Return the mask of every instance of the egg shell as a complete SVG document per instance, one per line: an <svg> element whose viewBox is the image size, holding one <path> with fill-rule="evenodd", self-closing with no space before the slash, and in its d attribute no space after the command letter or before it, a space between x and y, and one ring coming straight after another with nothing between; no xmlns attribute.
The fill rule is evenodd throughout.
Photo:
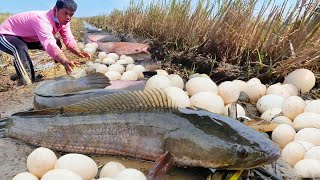
<svg viewBox="0 0 320 180"><path fill-rule="evenodd" d="M232 103L237 101L240 95L240 91L236 85L230 81L224 81L226 82L222 82L218 87L218 94L223 100L225 104L227 104Z"/></svg>
<svg viewBox="0 0 320 180"><path fill-rule="evenodd" d="M302 92L300 93L305 94L307 93L314 87L316 80L315 76L313 72L307 69L297 69L285 76L284 84L292 84L296 86L298 90L298 92Z"/></svg>
<svg viewBox="0 0 320 180"><path fill-rule="evenodd" d="M140 171L135 169L128 168L118 173L116 177L113 179L118 180L130 180L128 179L133 180L147 180L147 179L144 174Z"/></svg>
<svg viewBox="0 0 320 180"><path fill-rule="evenodd" d="M246 116L245 110L244 109L240 104L236 104L237 110L237 117ZM229 116L229 110L228 112L229 107L233 104L231 103L229 104L228 104L224 107L224 111L223 115L228 116Z"/></svg>
<svg viewBox="0 0 320 180"><path fill-rule="evenodd" d="M146 70L144 66L140 65L136 65L131 69L137 72L145 72Z"/></svg>
<svg viewBox="0 0 320 180"><path fill-rule="evenodd" d="M114 80L119 80L121 78L121 74L119 72L115 71L109 71L105 73L105 77L106 75L109 79L109 80L113 81Z"/></svg>
<svg viewBox="0 0 320 180"><path fill-rule="evenodd" d="M239 80L233 80L232 83L233 83L237 86L240 91L245 92L246 92L249 86L248 85L245 81Z"/></svg>
<svg viewBox="0 0 320 180"><path fill-rule="evenodd" d="M248 86L251 86L255 84L261 84L261 81L257 78L252 78L248 80L247 83Z"/></svg>
<svg viewBox="0 0 320 180"><path fill-rule="evenodd" d="M12 180L40 180L36 177L38 176L36 176L31 173L27 172L23 172L21 173L20 173L15 176L14 176Z"/></svg>
<svg viewBox="0 0 320 180"><path fill-rule="evenodd" d="M81 50L83 50L85 46L82 42L77 42L78 48Z"/></svg>
<svg viewBox="0 0 320 180"><path fill-rule="evenodd" d="M138 75L135 71L131 70L124 72L121 77L120 79L126 81L136 81L138 79Z"/></svg>
<svg viewBox="0 0 320 180"><path fill-rule="evenodd" d="M101 60L105 59L107 57L107 53L102 51L103 52L99 52L98 54L98 58Z"/></svg>
<svg viewBox="0 0 320 180"><path fill-rule="evenodd" d="M283 148L289 143L294 140L294 135L295 137L296 132L293 128L292 126L285 124L281 124L277 127L276 127L272 133L272 140L278 144L281 148Z"/></svg>
<svg viewBox="0 0 320 180"><path fill-rule="evenodd" d="M57 157L53 151L47 148L41 147L40 147L31 152L27 158L27 168L29 172L40 178L47 172L55 168L54 167L54 166L57 160Z"/></svg>
<svg viewBox="0 0 320 180"><path fill-rule="evenodd" d="M183 80L179 75L175 74L171 74L167 76L171 82L173 86L177 87L181 89L184 89L184 82Z"/></svg>
<svg viewBox="0 0 320 180"><path fill-rule="evenodd" d="M292 141L298 143L302 145L303 145L307 152L310 148L311 148L315 146L315 145L309 142L303 141L298 141L294 140L296 141Z"/></svg>
<svg viewBox="0 0 320 180"><path fill-rule="evenodd" d="M285 100L282 105L282 111L285 116L292 120L294 119L300 114L304 112L304 109L306 105L304 101L301 97L295 96L291 96Z"/></svg>
<svg viewBox="0 0 320 180"><path fill-rule="evenodd" d="M159 89L164 89L168 87L172 87L172 84L170 80L166 76L162 75L155 75L153 76L147 80L145 87L145 89L154 89L152 88Z"/></svg>
<svg viewBox="0 0 320 180"><path fill-rule="evenodd" d="M177 87L168 87L164 89L164 90L169 97L175 102L177 106L181 108L190 107L190 100L187 94L181 89Z"/></svg>
<svg viewBox="0 0 320 180"><path fill-rule="evenodd" d="M293 124L293 126L297 131L306 128L315 128L320 129L320 114L313 113L309 112L305 112L300 114L294 119Z"/></svg>
<svg viewBox="0 0 320 180"><path fill-rule="evenodd" d="M56 169L48 171L46 174L45 173L41 179L42 180L83 180L83 178L79 175L69 170L65 169Z"/></svg>
<svg viewBox="0 0 320 180"><path fill-rule="evenodd" d="M123 65L128 64L126 60L123 60L121 59L117 61L116 60L116 64L122 64Z"/></svg>
<svg viewBox="0 0 320 180"><path fill-rule="evenodd" d="M96 72L98 72L104 74L108 71L108 67L105 65L101 64L101 65L96 67L95 70L96 68Z"/></svg>
<svg viewBox="0 0 320 180"><path fill-rule="evenodd" d="M319 146L320 144L320 129L314 128L306 128L299 130L295 136L294 140L301 141L306 141L311 143L317 146Z"/></svg>
<svg viewBox="0 0 320 180"><path fill-rule="evenodd" d="M93 161L90 157L80 154L72 153L61 156L56 162L54 168L57 169L66 169L71 171L79 175L85 180L91 180L97 175L98 169L97 165L94 160Z"/></svg>
<svg viewBox="0 0 320 180"><path fill-rule="evenodd" d="M279 84L274 84L268 87L266 92L267 96L269 94L273 94L283 97L285 99L289 97L290 95L290 94L287 89L282 86L282 85L278 83Z"/></svg>
<svg viewBox="0 0 320 180"><path fill-rule="evenodd" d="M125 72L125 67L123 65L119 64L113 64L108 67L108 71L116 71L120 73L121 74Z"/></svg>
<svg viewBox="0 0 320 180"><path fill-rule="evenodd" d="M297 96L299 94L298 90L296 86L292 84L282 84L283 87L289 92L290 96Z"/></svg>
<svg viewBox="0 0 320 180"><path fill-rule="evenodd" d="M300 178L311 178L320 177L320 160L308 159L304 159L298 162L297 162L293 169L296 175Z"/></svg>
<svg viewBox="0 0 320 180"><path fill-rule="evenodd" d="M117 63L116 62L113 58L107 57L103 59L102 63L108 65Z"/></svg>
<svg viewBox="0 0 320 180"><path fill-rule="evenodd" d="M260 98L266 94L266 86L260 83L253 83L252 85L248 86L248 88L245 93L246 94L248 95L251 103L256 103Z"/></svg>
<svg viewBox="0 0 320 180"><path fill-rule="evenodd" d="M125 58L124 59L127 63L128 64L134 64L135 62L133 58L128 56ZM120 59L121 59L121 58L120 57Z"/></svg>
<svg viewBox="0 0 320 180"><path fill-rule="evenodd" d="M86 52L87 53L92 55L95 54L96 50L96 49L89 47L85 47L82 51Z"/></svg>
<svg viewBox="0 0 320 180"><path fill-rule="evenodd" d="M281 112L282 111L281 108L272 108L264 112L261 116L261 118L268 121L272 121L272 119L279 115Z"/></svg>
<svg viewBox="0 0 320 180"><path fill-rule="evenodd" d="M306 105L304 109L304 112L309 112L316 113L320 114L320 99L316 100L313 100L311 101L307 104Z"/></svg>
<svg viewBox="0 0 320 180"><path fill-rule="evenodd" d="M99 176L99 178L102 178L106 177L111 178L115 177L118 173L126 168L124 165L118 162L111 162L113 161L106 163L101 170Z"/></svg>
<svg viewBox="0 0 320 180"><path fill-rule="evenodd" d="M307 151L304 156L304 159L313 159L320 160L320 146L315 146L311 148L307 150Z"/></svg>
<svg viewBox="0 0 320 180"><path fill-rule="evenodd" d="M133 70L133 67L136 65L134 64L128 64L126 67L126 71Z"/></svg>
<svg viewBox="0 0 320 180"><path fill-rule="evenodd" d="M284 160L292 167L294 167L295 164L304 158L304 155L306 151L305 147L301 144L294 141L287 144L282 151L281 155L283 159Z"/></svg>
<svg viewBox="0 0 320 180"><path fill-rule="evenodd" d="M156 69L158 70L154 70L156 71L158 75L162 75L167 76L169 75L168 72L162 69Z"/></svg>
<svg viewBox="0 0 320 180"><path fill-rule="evenodd" d="M108 52L107 57L114 59L115 61L119 60L119 55L115 53L109 53Z"/></svg>
<svg viewBox="0 0 320 180"><path fill-rule="evenodd" d="M278 116L274 117L271 121L272 123L281 124L285 124L289 125L293 127L293 123L288 117L284 116Z"/></svg>
<svg viewBox="0 0 320 180"><path fill-rule="evenodd" d="M192 107L195 107L204 109L211 112L219 114L223 114L224 110L224 103L222 98L218 95L212 92L199 92L195 94L190 98L190 103Z"/></svg>
<svg viewBox="0 0 320 180"><path fill-rule="evenodd" d="M274 108L281 108L283 103L284 103L285 99L278 95L271 94L263 96L257 101L256 106L257 108L260 113L263 113L268 110Z"/></svg>
<svg viewBox="0 0 320 180"><path fill-rule="evenodd" d="M195 94L199 92L207 92L218 93L218 88L217 86L211 79L202 77L196 77L189 80L188 81L185 86L186 89L189 95L189 96L193 96Z"/></svg>

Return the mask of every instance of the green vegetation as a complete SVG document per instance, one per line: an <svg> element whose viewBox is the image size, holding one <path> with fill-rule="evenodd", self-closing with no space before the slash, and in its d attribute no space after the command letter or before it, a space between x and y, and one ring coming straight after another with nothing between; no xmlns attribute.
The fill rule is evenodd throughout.
<svg viewBox="0 0 320 180"><path fill-rule="evenodd" d="M200 0L195 9L192 11L191 0L171 0L155 2L146 7L141 4L132 4L126 11L115 11L111 14L107 16L97 16L86 19L91 23L103 29L118 33L126 33L149 39L162 45L165 50L165 59L170 61L175 58L183 58L184 55L192 53L195 55L190 59L201 56L211 60L213 68L218 67L221 62L238 67L243 73L245 78L259 75L274 76L283 75L295 68L307 68L320 71L318 65L320 56L319 47L319 26L320 19L318 5L320 0L302 1L297 1L297 4L286 11L287 6L287 2L279 6L275 6L273 0L266 0L264 4L260 10L255 11L257 0L220 0L216 1L206 0Z"/></svg>

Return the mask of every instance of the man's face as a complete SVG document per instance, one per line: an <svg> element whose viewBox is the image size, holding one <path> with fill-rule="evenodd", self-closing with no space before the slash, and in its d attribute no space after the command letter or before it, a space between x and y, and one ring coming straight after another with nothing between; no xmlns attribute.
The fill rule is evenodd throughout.
<svg viewBox="0 0 320 180"><path fill-rule="evenodd" d="M71 21L72 16L74 15L74 11L70 10L71 9L64 8L57 10L57 8L55 9L56 13L56 16L61 24L64 25L65 25L70 21Z"/></svg>

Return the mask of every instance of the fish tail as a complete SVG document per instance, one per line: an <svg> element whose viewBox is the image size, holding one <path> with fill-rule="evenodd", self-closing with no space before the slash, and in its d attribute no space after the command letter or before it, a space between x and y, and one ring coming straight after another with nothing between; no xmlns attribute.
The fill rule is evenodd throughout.
<svg viewBox="0 0 320 180"><path fill-rule="evenodd" d="M10 118L6 118L8 117L4 118L1 118L0 121L0 138L6 137L5 136L5 130L8 122Z"/></svg>
<svg viewBox="0 0 320 180"><path fill-rule="evenodd" d="M106 87L110 85L110 81L108 77L101 73L93 73L86 76L80 77L82 78L77 79L77 84L78 82L79 86L83 87L84 84L87 88L85 89L101 89Z"/></svg>

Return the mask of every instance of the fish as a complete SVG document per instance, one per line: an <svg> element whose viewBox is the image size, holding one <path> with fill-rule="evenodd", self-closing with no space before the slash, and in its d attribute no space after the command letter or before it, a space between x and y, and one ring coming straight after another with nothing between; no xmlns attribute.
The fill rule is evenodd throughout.
<svg viewBox="0 0 320 180"><path fill-rule="evenodd" d="M27 111L14 114L5 120L5 136L23 141L36 146L46 147L57 151L88 154L103 154L123 156L147 160L156 161L165 156L170 156L175 166L188 167L200 167L233 170L253 168L276 161L280 155L280 149L274 142L257 131L231 118L200 109L178 108L174 101L165 94L164 90L149 89L141 91L133 91L111 94L90 99L66 106L35 111ZM4 124L0 120L0 127Z"/></svg>
<svg viewBox="0 0 320 180"><path fill-rule="evenodd" d="M76 79L72 77L67 77L44 81L35 89L33 103L36 110L42 109L59 107L68 105L84 100L95 97L103 96L104 95L132 90L144 90L145 81L142 80L138 81L110 81L104 74L100 73L93 73Z"/></svg>

